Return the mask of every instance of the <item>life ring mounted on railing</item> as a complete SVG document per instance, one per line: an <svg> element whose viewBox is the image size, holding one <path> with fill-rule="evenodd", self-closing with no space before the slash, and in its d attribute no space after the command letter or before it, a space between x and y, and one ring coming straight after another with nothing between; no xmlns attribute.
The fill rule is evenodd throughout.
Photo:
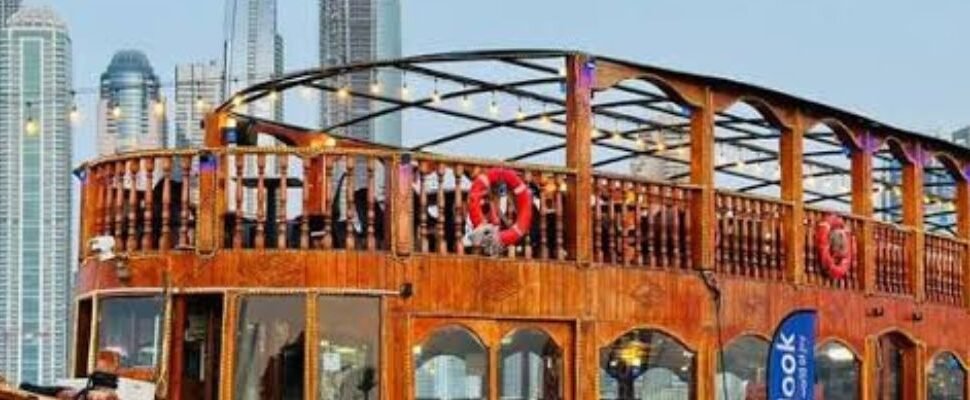
<svg viewBox="0 0 970 400"><path fill-rule="evenodd" d="M515 245L529 232L532 218L532 192L514 170L503 168L492 168L476 177L471 185L469 196L469 219L475 229L483 228L489 230L495 235L485 233L486 237L491 236L497 240L497 244L504 248ZM504 183L515 197L515 201L517 217L515 222L506 229L495 232L501 224L497 209L491 206L487 217L483 211L483 203L491 190L492 185L496 183ZM489 246L482 246L486 248L486 253L494 254L496 249L489 250Z"/></svg>
<svg viewBox="0 0 970 400"><path fill-rule="evenodd" d="M829 276L834 279L841 279L845 277L852 266L855 255L856 245L854 236L841 217L835 214L829 214L816 226L815 235L815 242L820 261Z"/></svg>

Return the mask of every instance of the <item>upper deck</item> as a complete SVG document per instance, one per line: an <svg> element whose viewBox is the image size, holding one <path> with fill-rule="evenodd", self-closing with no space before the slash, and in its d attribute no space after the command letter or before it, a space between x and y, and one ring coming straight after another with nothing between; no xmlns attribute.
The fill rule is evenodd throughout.
<svg viewBox="0 0 970 400"><path fill-rule="evenodd" d="M409 365L407 350L444 320L504 318L570 323L577 366L632 326L660 326L698 352L696 397L712 395L716 353L713 327L721 312L696 306L711 294L697 271L711 271L724 302L724 339L748 333L767 336L787 309L810 306L822 312L820 336L842 340L862 361L870 383L875 377L874 337L889 330L904 332L922 350L921 357L948 350L967 355L968 345L940 331L967 325L970 229L970 150L818 103L736 81L679 72L575 52L541 51L499 51L425 56L296 73L245 90L208 114L204 148L130 153L90 161L78 169L82 187L80 296L143 291L269 293L284 291L363 293L395 297L381 310L408 318L385 322L389 364ZM515 169L532 191L532 224L524 238L500 256L488 257L468 242L469 185L493 166ZM814 240L815 229L831 212L841 216L854 234L857 251L844 279L832 279L822 266ZM259 117L281 99L304 98L324 92L329 116L343 116L320 127ZM403 118L406 147L392 147L353 139L355 135L395 126ZM99 262L86 243L95 236L113 236L121 264ZM571 378L576 398L592 398L596 386L595 369ZM382 380L402 389L413 383L408 374L384 369ZM487 343L499 343L498 331L464 321ZM495 204L509 220L514 212L500 197ZM254 146L260 137L273 137L281 146ZM238 321L228 308L226 327ZM922 377L925 365L906 372Z"/></svg>

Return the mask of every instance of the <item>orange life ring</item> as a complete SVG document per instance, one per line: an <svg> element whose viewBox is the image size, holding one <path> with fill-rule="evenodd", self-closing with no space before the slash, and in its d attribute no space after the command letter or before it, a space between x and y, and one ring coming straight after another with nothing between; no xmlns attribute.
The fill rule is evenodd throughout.
<svg viewBox="0 0 970 400"><path fill-rule="evenodd" d="M815 242L821 264L832 279L841 279L845 277L853 263L856 243L852 233L845 224L842 218L834 214L829 214L817 225L815 233Z"/></svg>
<svg viewBox="0 0 970 400"><path fill-rule="evenodd" d="M486 218L482 210L484 200L490 191L491 185L497 182L503 182L509 187L516 198L517 220L510 228L500 231L498 236L502 246L510 246L516 244L530 229L532 215L532 194L528 187L513 170L502 168L493 168L475 178L471 185L469 197L469 217L472 224L476 228L486 222L496 226L500 223L496 210L492 210Z"/></svg>

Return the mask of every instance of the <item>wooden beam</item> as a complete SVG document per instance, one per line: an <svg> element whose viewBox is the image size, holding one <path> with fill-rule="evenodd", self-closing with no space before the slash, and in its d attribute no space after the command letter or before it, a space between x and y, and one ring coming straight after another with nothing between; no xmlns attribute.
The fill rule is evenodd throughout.
<svg viewBox="0 0 970 400"><path fill-rule="evenodd" d="M924 262L924 202L923 187L924 173L921 152L920 148L913 150L918 154L903 165L903 186L902 190L903 214L903 224L912 231L910 247L911 251L908 252L907 269L909 281L912 285L917 301L921 301L925 298L924 271L925 267Z"/></svg>
<svg viewBox="0 0 970 400"><path fill-rule="evenodd" d="M955 203L957 218L957 236L964 241L965 245L970 239L970 182L965 178L956 182L956 196ZM970 256L965 253L963 260L963 296L962 303L964 307L970 307Z"/></svg>
<svg viewBox="0 0 970 400"><path fill-rule="evenodd" d="M871 218L873 213L873 155L868 148L856 148L851 155L852 207L853 214L863 218L861 232L857 232L856 240L858 248L861 274L865 293L870 294L875 293L876 253L876 246L874 242L874 223Z"/></svg>
<svg viewBox="0 0 970 400"><path fill-rule="evenodd" d="M702 106L693 110L691 117L691 162L690 167L691 183L699 187L692 202L692 211L697 223L692 225L693 264L695 268L707 270L714 268L716 218L715 211L715 196L714 177L715 173L714 100L710 89L706 88Z"/></svg>
<svg viewBox="0 0 970 400"><path fill-rule="evenodd" d="M803 163L803 136L806 130L801 113L797 112L794 117L792 129L788 132L782 132L780 146L781 190L782 200L790 202L791 208L783 220L786 240L784 244L786 248L785 273L789 280L798 284L803 283L805 279L804 259L805 229L812 229L804 227L804 198L802 169Z"/></svg>
<svg viewBox="0 0 970 400"><path fill-rule="evenodd" d="M592 239L591 198L593 191L591 155L592 108L591 104L592 86L595 79L595 68L587 64L588 56L580 54L573 54L566 57L567 86L566 105L566 165L575 171L574 181L567 193L566 220L572 222L566 225L566 245L568 250L581 265L590 264L592 255Z"/></svg>
<svg viewBox="0 0 970 400"><path fill-rule="evenodd" d="M391 232L392 236L392 251L398 255L405 256L410 254L414 246L413 217L413 196L411 184L414 179L414 168L411 164L410 154L394 155L391 165L395 169L390 172L392 176L391 185L392 200L391 204L392 226Z"/></svg>

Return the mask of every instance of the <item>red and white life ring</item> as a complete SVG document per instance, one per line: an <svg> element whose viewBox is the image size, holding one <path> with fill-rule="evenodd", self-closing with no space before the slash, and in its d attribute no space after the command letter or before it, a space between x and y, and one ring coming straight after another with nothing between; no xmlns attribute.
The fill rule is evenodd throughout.
<svg viewBox="0 0 970 400"><path fill-rule="evenodd" d="M532 194L528 187L513 170L502 168L493 168L475 178L471 185L469 197L469 217L472 224L476 228L485 223L498 226L500 222L496 209L492 207L487 217L483 213L483 202L490 191L492 183L504 182L510 188L516 199L517 220L512 226L499 232L498 237L503 246L510 246L515 244L529 231L532 217Z"/></svg>
<svg viewBox="0 0 970 400"><path fill-rule="evenodd" d="M854 260L856 243L852 232L845 224L842 218L834 214L829 214L816 226L815 237L815 242L821 264L832 279L841 279L845 277Z"/></svg>

